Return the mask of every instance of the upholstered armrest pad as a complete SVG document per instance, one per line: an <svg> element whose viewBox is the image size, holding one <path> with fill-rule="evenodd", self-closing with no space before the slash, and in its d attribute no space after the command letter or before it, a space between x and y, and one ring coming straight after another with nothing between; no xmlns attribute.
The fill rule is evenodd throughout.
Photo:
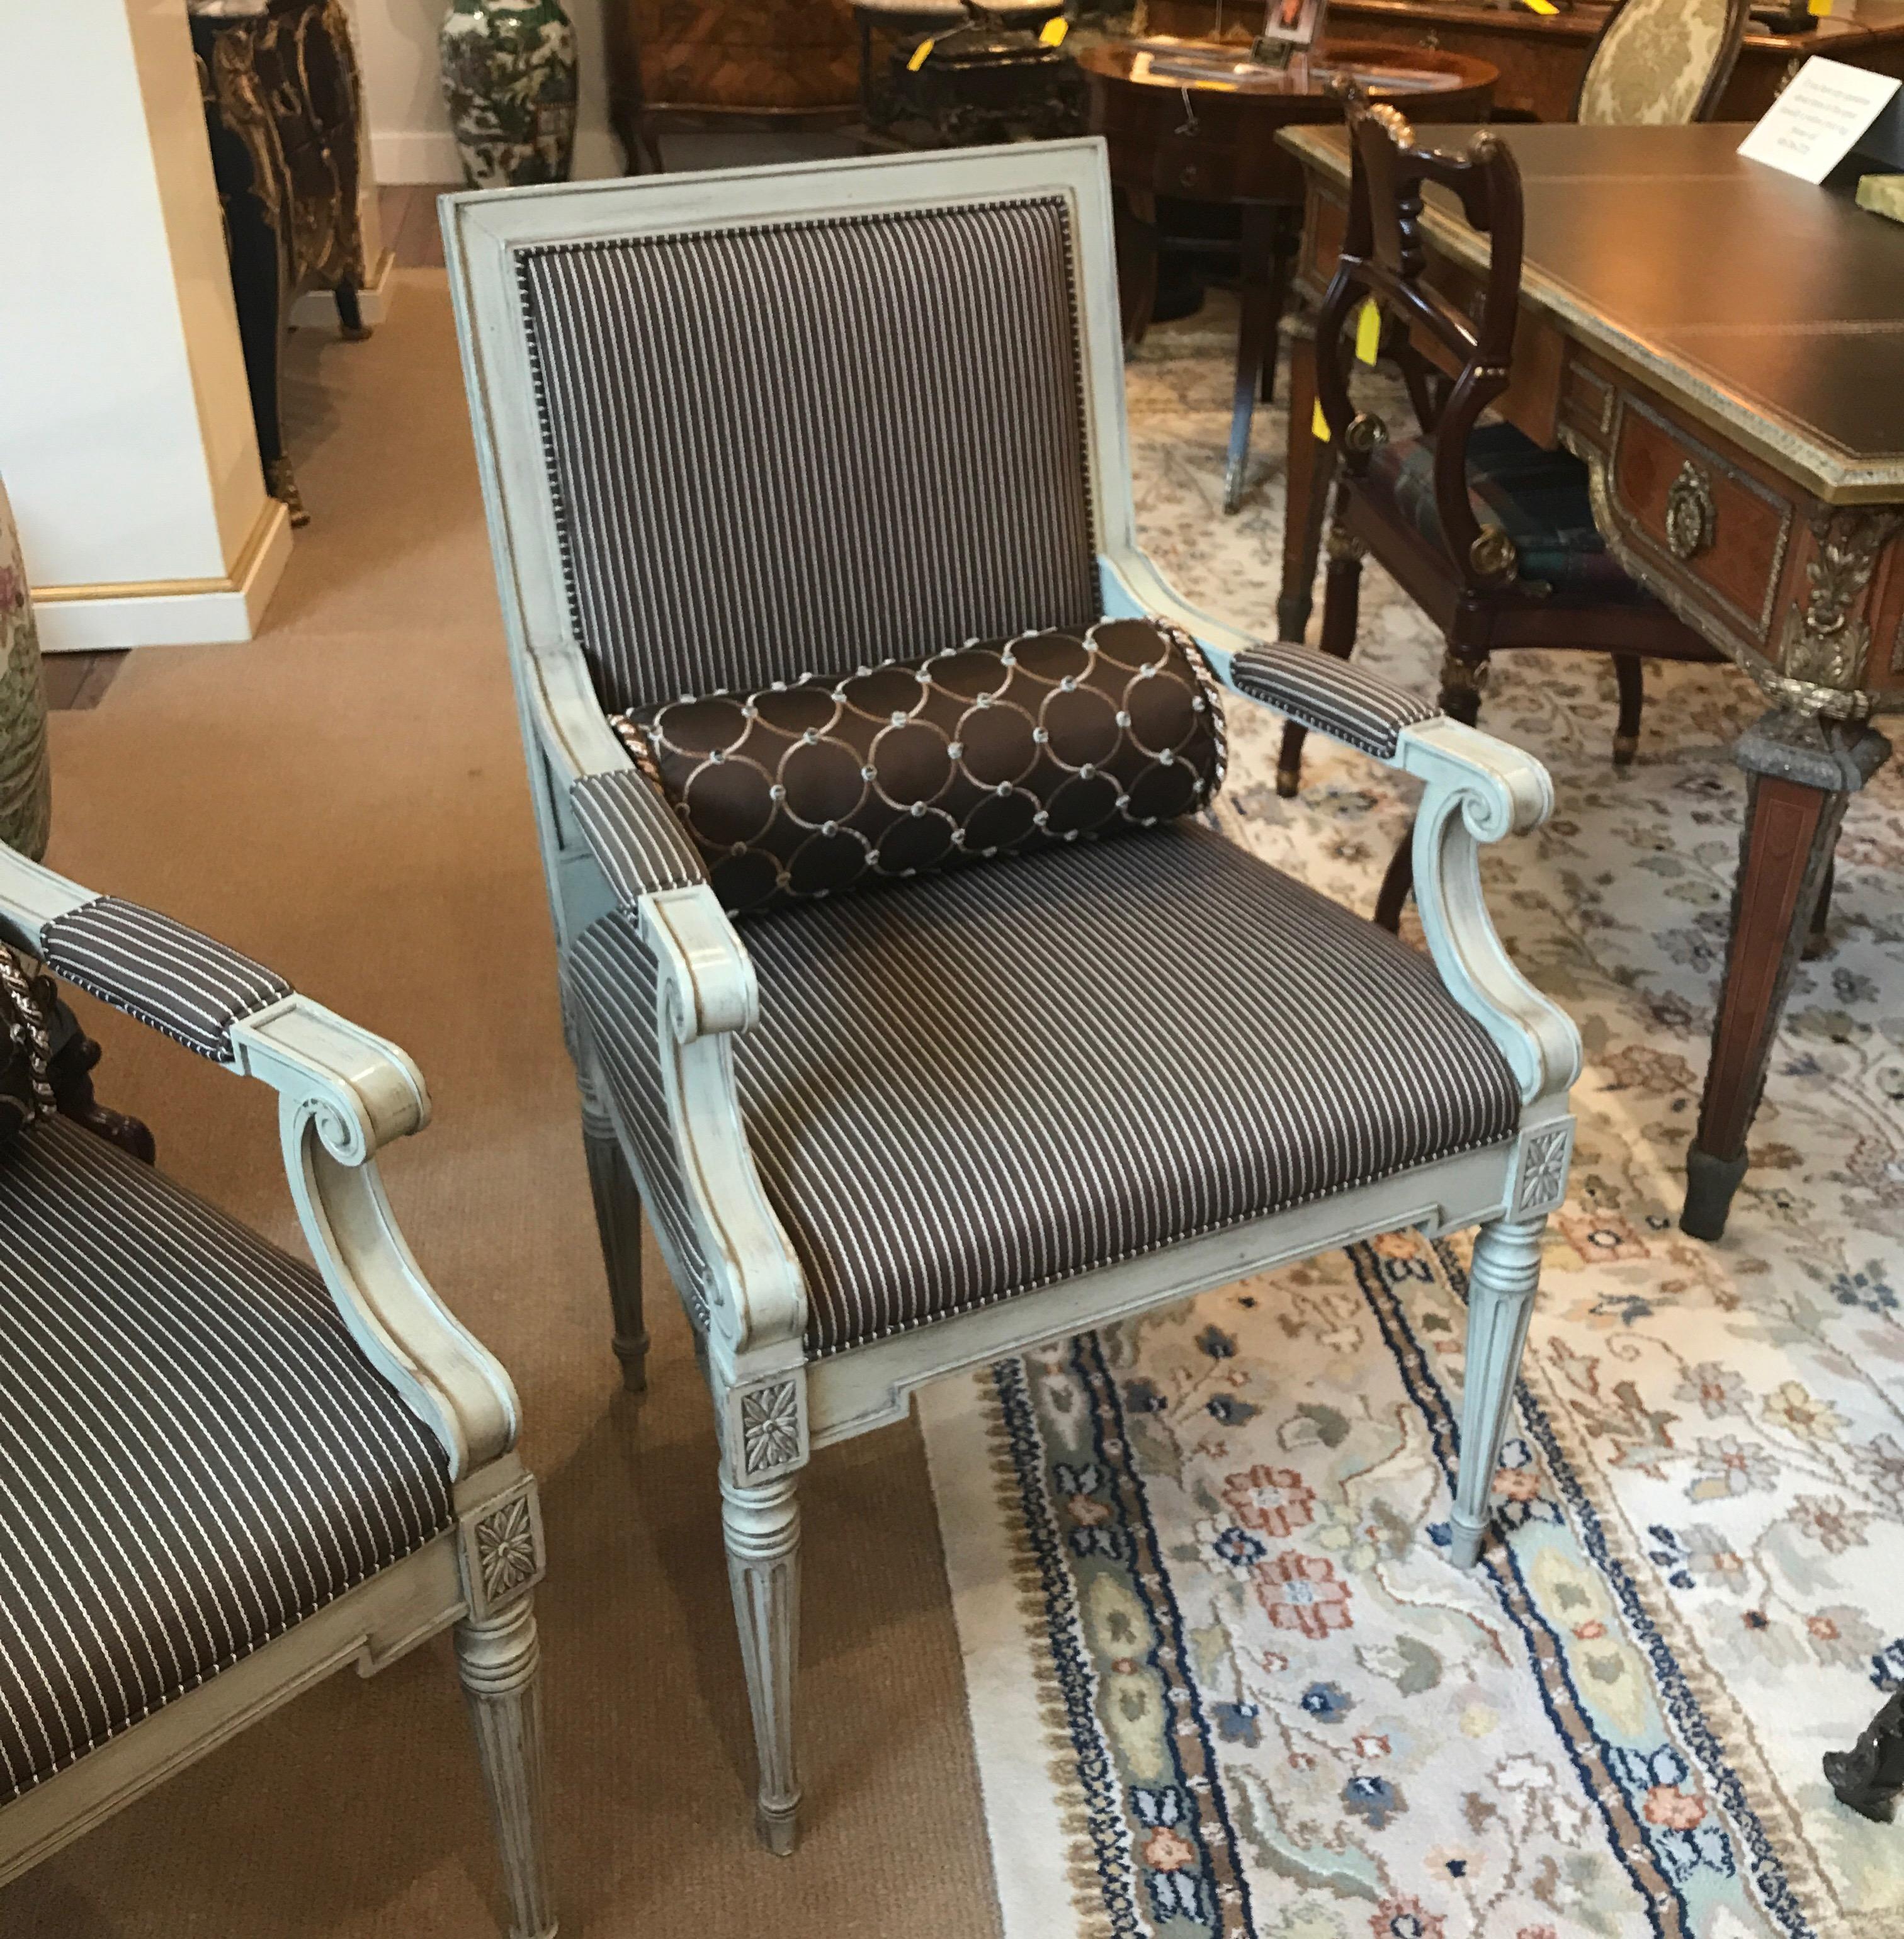
<svg viewBox="0 0 1904 1939"><path fill-rule="evenodd" d="M570 799L575 818L622 906L632 911L643 896L664 890L693 886L708 879L698 851L682 828L673 809L644 776L632 768L584 776L574 784Z"/></svg>
<svg viewBox="0 0 1904 1939"><path fill-rule="evenodd" d="M292 994L291 985L265 966L163 915L116 897L99 897L44 923L41 933L41 954L55 974L203 1055L224 1064L231 1061L230 1024Z"/></svg>
<svg viewBox="0 0 1904 1939"><path fill-rule="evenodd" d="M1401 730L1439 717L1437 704L1382 677L1301 644L1274 643L1256 645L1232 656L1230 683L1246 696L1264 702L1301 725L1322 732L1382 760L1393 759Z"/></svg>

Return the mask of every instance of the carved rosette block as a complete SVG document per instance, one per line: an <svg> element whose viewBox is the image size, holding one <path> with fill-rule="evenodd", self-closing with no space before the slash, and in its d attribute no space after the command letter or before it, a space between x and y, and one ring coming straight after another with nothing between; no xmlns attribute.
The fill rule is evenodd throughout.
<svg viewBox="0 0 1904 1939"><path fill-rule="evenodd" d="M538 1495L533 1481L526 1478L516 1487L465 1514L459 1528L463 1579L473 1620L483 1620L535 1585L546 1571L546 1552Z"/></svg>
<svg viewBox="0 0 1904 1939"><path fill-rule="evenodd" d="M808 1441L804 1374L796 1374L730 1389L728 1396L730 1458L737 1475L744 1481L752 1483L799 1469L808 1458Z"/></svg>
<svg viewBox="0 0 1904 1939"><path fill-rule="evenodd" d="M1512 1201L1513 1216L1518 1219L1544 1216L1558 1209L1564 1200L1576 1129L1575 1122L1570 1117L1560 1122L1543 1125L1523 1135Z"/></svg>

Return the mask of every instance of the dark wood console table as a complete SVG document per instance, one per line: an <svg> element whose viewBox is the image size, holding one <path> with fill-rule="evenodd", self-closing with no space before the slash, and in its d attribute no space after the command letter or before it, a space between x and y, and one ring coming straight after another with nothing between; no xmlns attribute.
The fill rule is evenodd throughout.
<svg viewBox="0 0 1904 1939"><path fill-rule="evenodd" d="M1619 562L1752 676L1769 705L1735 750L1748 779L1748 807L1729 950L1682 1222L1696 1237L1718 1237L1746 1166L1747 1142L1790 981L1829 869L1846 804L1890 754L1869 717L1904 709L1904 230L1858 210L1843 190L1815 187L1737 156L1741 126L1500 127L1522 170L1527 215L1522 313L1503 414L1539 443L1572 449L1590 467L1596 521ZM1279 630L1289 640L1303 637L1333 452L1311 437L1315 345L1296 338L1292 365L1288 519ZM1299 286L1318 303L1344 236L1350 160L1345 132L1317 128L1281 137L1305 168L1308 195ZM1433 272L1454 292L1470 290L1485 266L1486 239L1429 207ZM1696 274L1683 252L1698 238Z"/></svg>
<svg viewBox="0 0 1904 1939"><path fill-rule="evenodd" d="M1302 166L1276 145L1278 132L1300 124L1340 121L1341 103L1328 90L1337 78L1353 78L1369 93L1424 123L1479 120L1488 112L1495 73L1488 65L1464 56L1355 43L1331 43L1280 71L1252 65L1209 43L1187 43L1179 50L1113 41L1081 48L1077 57L1089 89L1091 129L1107 139L1110 172L1120 202L1119 271L1126 341L1136 342L1147 327L1157 278L1157 197L1234 207L1241 212L1241 311L1223 510L1234 513L1241 502L1254 404L1273 382L1278 332L1300 233L1305 187ZM1188 70L1211 62L1207 78Z"/></svg>

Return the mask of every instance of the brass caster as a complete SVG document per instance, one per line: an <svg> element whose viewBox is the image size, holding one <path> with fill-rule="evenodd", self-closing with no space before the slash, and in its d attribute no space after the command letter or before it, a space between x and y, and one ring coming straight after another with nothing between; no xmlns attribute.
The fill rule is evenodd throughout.
<svg viewBox="0 0 1904 1939"><path fill-rule="evenodd" d="M1299 793L1301 782L1299 767L1284 768L1279 766L1276 772L1275 785L1277 794L1284 799L1296 799Z"/></svg>
<svg viewBox="0 0 1904 1939"><path fill-rule="evenodd" d="M1616 769L1625 769L1631 765L1637 754L1638 743L1637 735L1616 734L1613 744L1613 764Z"/></svg>

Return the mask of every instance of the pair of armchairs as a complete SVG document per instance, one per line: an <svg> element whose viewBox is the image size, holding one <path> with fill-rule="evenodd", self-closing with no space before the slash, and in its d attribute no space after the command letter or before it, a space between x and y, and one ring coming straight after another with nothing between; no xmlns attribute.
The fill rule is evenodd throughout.
<svg viewBox="0 0 1904 1939"><path fill-rule="evenodd" d="M366 1676L451 1627L507 1876L513 1939L552 1939L556 1927L543 1853L539 1654L532 1594L544 1566L535 1484L516 1458L517 1399L505 1372L442 1305L402 1240L378 1177L379 1149L428 1122L423 1079L402 1052L309 1000L265 967L154 912L84 889L0 847L0 1071L24 1076L0 1100L0 1884L331 1673L353 1664ZM68 1072L35 964L279 1097L283 1159L312 1266L290 1257L120 1147L151 1151L140 1128L93 1104L84 1051Z"/></svg>

